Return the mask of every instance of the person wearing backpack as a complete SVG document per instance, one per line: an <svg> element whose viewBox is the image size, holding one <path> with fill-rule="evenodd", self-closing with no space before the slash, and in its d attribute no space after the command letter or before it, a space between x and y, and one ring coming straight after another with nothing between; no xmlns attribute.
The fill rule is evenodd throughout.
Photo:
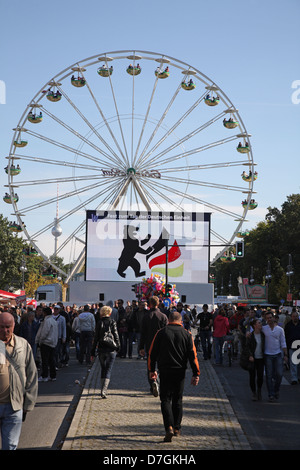
<svg viewBox="0 0 300 470"><path fill-rule="evenodd" d="M100 310L100 319L98 323L91 351L92 358L95 357L96 351L97 350L98 355L101 368L101 398L107 398L107 391L109 384L113 366L117 353L120 348L120 341L116 322L110 318L112 310L110 306L103 306Z"/></svg>

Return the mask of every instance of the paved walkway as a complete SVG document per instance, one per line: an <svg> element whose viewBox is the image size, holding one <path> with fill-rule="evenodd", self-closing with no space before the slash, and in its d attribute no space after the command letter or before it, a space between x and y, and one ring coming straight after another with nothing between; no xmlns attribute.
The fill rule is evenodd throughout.
<svg viewBox="0 0 300 470"><path fill-rule="evenodd" d="M201 372L199 385L195 387L190 385L191 371L187 371L183 404L184 410L182 425L182 435L173 439L171 443L163 443L164 431L159 398L155 398L150 394L146 374L146 361L134 359L116 359L113 369L108 398L104 401L100 395L100 367L98 359L94 363L83 389L82 395L63 446L61 450L144 451L174 450L185 451L208 450L251 450L247 439L227 398L220 382L210 362L198 358Z"/></svg>

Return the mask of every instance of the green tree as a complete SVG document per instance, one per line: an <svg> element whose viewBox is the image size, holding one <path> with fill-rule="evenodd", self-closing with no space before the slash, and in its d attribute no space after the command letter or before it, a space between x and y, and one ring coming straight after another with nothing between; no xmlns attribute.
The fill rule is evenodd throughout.
<svg viewBox="0 0 300 470"><path fill-rule="evenodd" d="M219 293L222 280L224 288L223 294L228 294L228 280L231 274L233 287L232 292L235 296L237 292L237 287L236 280L238 276L250 278L251 270L256 284L264 284L268 263L270 261L272 278L269 288L269 301L278 303L281 299L285 299L288 291L288 280L285 272L289 262L289 255L291 255L294 274L291 277L291 289L294 298L299 298L300 288L300 194L293 194L283 203L281 209L268 207L268 212L264 221L259 222L256 228L250 231L249 235L244 239L245 245L245 253L244 258L239 258L234 262L227 264L223 264L219 259L215 264L214 271L218 286Z"/></svg>
<svg viewBox="0 0 300 470"><path fill-rule="evenodd" d="M7 290L11 288L17 289L21 287L22 279L22 275L20 269L22 262L22 252L25 247L25 243L17 234L10 231L9 226L9 221L0 214L0 258L1 262L0 267L0 289Z"/></svg>

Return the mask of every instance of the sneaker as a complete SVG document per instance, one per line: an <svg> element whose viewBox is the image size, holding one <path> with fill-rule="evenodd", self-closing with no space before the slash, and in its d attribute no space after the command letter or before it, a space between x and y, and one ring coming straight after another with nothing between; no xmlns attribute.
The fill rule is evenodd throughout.
<svg viewBox="0 0 300 470"><path fill-rule="evenodd" d="M158 397L159 393L158 386L157 382L153 382L152 385L152 392L153 396Z"/></svg>
<svg viewBox="0 0 300 470"><path fill-rule="evenodd" d="M38 379L38 382L48 382L48 376L47 378L43 378L41 375Z"/></svg>
<svg viewBox="0 0 300 470"><path fill-rule="evenodd" d="M54 378L51 378L48 380L52 381L56 381L57 380L55 376Z"/></svg>

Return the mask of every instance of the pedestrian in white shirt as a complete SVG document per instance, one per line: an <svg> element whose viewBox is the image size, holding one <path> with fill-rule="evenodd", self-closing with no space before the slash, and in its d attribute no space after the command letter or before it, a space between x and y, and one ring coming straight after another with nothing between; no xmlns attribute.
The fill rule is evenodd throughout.
<svg viewBox="0 0 300 470"><path fill-rule="evenodd" d="M272 312L267 312L265 318L267 324L261 328L265 336L265 349L264 354L265 360L266 382L268 391L269 401L272 402L279 397L279 391L283 374L283 368L282 351L284 354L284 359L287 363L288 360L285 336L283 328L277 325L274 320L274 316Z"/></svg>
<svg viewBox="0 0 300 470"><path fill-rule="evenodd" d="M61 309L60 305L55 305L53 309L53 317L56 321L58 326L58 341L55 350L55 359L57 369L62 367L62 346L66 341L66 321L65 317L61 314Z"/></svg>

